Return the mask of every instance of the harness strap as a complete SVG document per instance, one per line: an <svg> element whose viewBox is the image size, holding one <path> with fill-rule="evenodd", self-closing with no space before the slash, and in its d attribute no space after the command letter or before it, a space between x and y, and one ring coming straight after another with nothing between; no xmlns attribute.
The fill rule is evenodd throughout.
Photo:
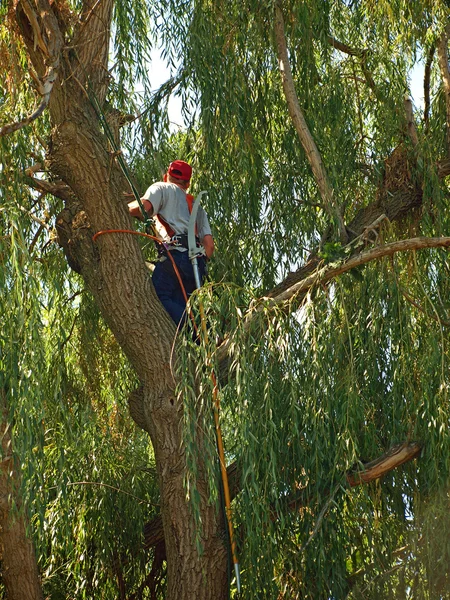
<svg viewBox="0 0 450 600"><path fill-rule="evenodd" d="M165 230L168 237L172 239L175 235L175 232L171 226L167 222L160 214L156 214L154 218L160 223ZM186 193L186 201L188 206L189 214L191 214L193 205L195 199L193 195ZM196 225L196 236L197 234L197 223Z"/></svg>

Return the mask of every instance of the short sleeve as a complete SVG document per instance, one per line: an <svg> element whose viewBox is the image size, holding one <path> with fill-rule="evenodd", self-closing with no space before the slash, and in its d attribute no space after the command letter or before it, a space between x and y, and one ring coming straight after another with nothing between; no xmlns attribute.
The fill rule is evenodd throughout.
<svg viewBox="0 0 450 600"><path fill-rule="evenodd" d="M163 189L160 183L155 183L150 186L146 191L142 199L148 200L152 204L153 210L153 215L159 213L162 207L163 203Z"/></svg>
<svg viewBox="0 0 450 600"><path fill-rule="evenodd" d="M198 213L197 218L198 237L202 240L207 235L212 235L211 229L208 218L204 210L201 206Z"/></svg>

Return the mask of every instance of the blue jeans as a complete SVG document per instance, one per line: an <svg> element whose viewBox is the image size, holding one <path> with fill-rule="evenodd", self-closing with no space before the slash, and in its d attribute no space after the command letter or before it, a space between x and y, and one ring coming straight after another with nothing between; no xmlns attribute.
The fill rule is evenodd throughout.
<svg viewBox="0 0 450 600"><path fill-rule="evenodd" d="M177 325L186 318L185 312L186 304L180 284L173 268L172 262L169 257L165 261L157 263L152 278L153 284L158 297L168 313ZM188 298L196 288L192 264L190 260L187 252L181 252L174 249L171 253L182 280ZM198 262L200 281L202 282L204 278L206 267L206 261L204 257L199 257Z"/></svg>

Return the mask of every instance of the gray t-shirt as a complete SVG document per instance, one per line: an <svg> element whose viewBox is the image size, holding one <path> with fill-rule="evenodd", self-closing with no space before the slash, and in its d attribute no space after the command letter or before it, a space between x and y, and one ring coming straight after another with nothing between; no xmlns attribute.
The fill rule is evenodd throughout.
<svg viewBox="0 0 450 600"><path fill-rule="evenodd" d="M153 211L153 215L159 214L170 227L174 230L175 234L187 234L190 214L185 191L175 184L167 182L157 182L149 187L142 198L152 203ZM196 221L197 227L197 235L201 242L205 235L212 235L210 225L204 209L200 206L198 212ZM164 241L168 241L169 237L165 229L156 218L156 229Z"/></svg>

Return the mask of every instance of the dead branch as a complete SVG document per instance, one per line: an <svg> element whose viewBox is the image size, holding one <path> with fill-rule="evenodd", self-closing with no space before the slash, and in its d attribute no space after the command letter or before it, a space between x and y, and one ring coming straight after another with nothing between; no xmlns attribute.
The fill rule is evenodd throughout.
<svg viewBox="0 0 450 600"><path fill-rule="evenodd" d="M400 444L395 445L379 458L364 465L362 469L352 473L348 473L346 477L348 485L352 487L378 479L394 469L411 460L417 457L421 450L421 445L417 442L405 442Z"/></svg>
<svg viewBox="0 0 450 600"><path fill-rule="evenodd" d="M56 197L66 201L73 199L73 192L65 183L61 182L50 182L46 180L40 179L30 176L25 179L27 184L34 189L45 194L51 194Z"/></svg>

